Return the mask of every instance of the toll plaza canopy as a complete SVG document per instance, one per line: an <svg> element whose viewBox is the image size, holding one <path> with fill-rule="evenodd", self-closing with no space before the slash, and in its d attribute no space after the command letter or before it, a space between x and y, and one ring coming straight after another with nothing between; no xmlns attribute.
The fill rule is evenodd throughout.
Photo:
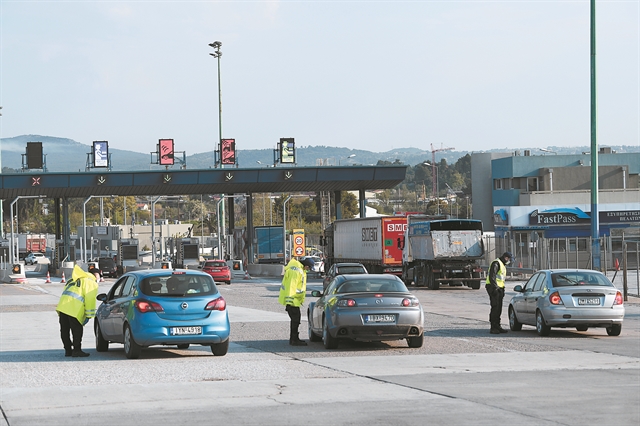
<svg viewBox="0 0 640 426"><path fill-rule="evenodd" d="M48 173L37 170L28 170L24 172L12 174L0 174L0 199L11 200L20 196L39 196L45 198L86 198L90 196L143 196L212 194L270 193L283 192L287 193L302 192L369 190L394 188L405 179L406 165L385 165L383 166L340 166L294 167L232 168L200 169L170 169L159 171L108 171L104 170L66 173Z"/></svg>

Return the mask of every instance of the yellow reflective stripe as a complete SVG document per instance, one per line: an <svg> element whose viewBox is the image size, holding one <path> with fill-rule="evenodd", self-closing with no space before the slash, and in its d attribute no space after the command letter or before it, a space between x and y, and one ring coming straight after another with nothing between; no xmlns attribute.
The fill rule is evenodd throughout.
<svg viewBox="0 0 640 426"><path fill-rule="evenodd" d="M74 292L65 290L63 293L64 296L67 296L77 300L83 303L84 303L85 298L81 295Z"/></svg>

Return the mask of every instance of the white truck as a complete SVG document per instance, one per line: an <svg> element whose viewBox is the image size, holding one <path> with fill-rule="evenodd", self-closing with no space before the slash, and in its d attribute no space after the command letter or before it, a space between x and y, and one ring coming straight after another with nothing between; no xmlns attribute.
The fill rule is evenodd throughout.
<svg viewBox="0 0 640 426"><path fill-rule="evenodd" d="M482 222L478 220L460 219L432 220L419 216L408 216L408 222L403 244L403 265L402 278L406 285L426 286L436 291L443 283L451 286L465 285L478 290L481 286L482 280L481 275L482 269L479 262L484 257L484 246L482 236Z"/></svg>

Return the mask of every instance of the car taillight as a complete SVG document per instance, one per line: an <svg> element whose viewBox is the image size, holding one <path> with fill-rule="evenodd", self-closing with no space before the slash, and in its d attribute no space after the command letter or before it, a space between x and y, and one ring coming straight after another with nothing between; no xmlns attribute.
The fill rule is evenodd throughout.
<svg viewBox="0 0 640 426"><path fill-rule="evenodd" d="M407 307L419 306L418 305L418 300L414 298L404 298L402 301L402 306Z"/></svg>
<svg viewBox="0 0 640 426"><path fill-rule="evenodd" d="M205 310L211 310L224 311L226 308L226 302L223 297L219 297L211 301L206 305Z"/></svg>
<svg viewBox="0 0 640 426"><path fill-rule="evenodd" d="M622 305L623 303L623 299L622 295L620 291L618 291L615 297L614 304L615 305Z"/></svg>
<svg viewBox="0 0 640 426"><path fill-rule="evenodd" d="M353 307L357 306L357 304L355 300L353 299L342 299L337 302L337 306L344 307Z"/></svg>
<svg viewBox="0 0 640 426"><path fill-rule="evenodd" d="M145 300L137 300L135 303L135 307L142 313L153 312L160 313L164 312L164 310L162 306L158 303Z"/></svg>
<svg viewBox="0 0 640 426"><path fill-rule="evenodd" d="M563 305L562 299L561 298L558 292L556 291L549 296L549 302L554 305Z"/></svg>

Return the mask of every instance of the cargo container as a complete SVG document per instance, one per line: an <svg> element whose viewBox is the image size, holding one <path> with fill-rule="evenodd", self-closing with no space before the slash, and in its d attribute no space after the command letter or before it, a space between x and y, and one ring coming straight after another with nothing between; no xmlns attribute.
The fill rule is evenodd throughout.
<svg viewBox="0 0 640 426"><path fill-rule="evenodd" d="M328 269L333 263L351 262L360 263L364 265L370 273L390 273L400 276L402 272L402 253L401 244L407 224L407 217L383 216L377 217L337 220L325 229L322 243L326 259L329 264L324 268Z"/></svg>

